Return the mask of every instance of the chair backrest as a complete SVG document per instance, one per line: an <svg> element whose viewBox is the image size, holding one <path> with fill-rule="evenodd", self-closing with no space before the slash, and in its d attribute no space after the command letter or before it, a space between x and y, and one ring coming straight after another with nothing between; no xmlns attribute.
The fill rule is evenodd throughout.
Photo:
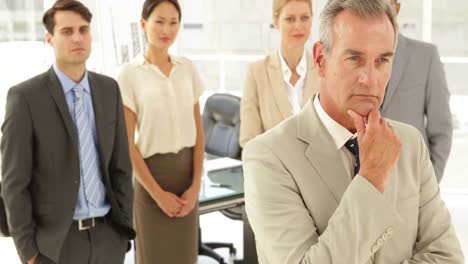
<svg viewBox="0 0 468 264"><path fill-rule="evenodd" d="M205 135L205 151L210 154L222 157L228 157L238 159L240 159L241 153L241 148L239 144L240 118L240 98L236 96L228 94L214 94L207 99L204 109L202 118L203 122L203 127Z"/></svg>

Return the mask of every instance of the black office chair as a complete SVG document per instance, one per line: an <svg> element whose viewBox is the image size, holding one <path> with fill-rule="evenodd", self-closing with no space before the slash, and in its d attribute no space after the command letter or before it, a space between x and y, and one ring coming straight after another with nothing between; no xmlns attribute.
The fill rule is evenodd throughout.
<svg viewBox="0 0 468 264"><path fill-rule="evenodd" d="M240 118L240 98L236 96L228 94L214 94L207 99L202 117L205 136L205 151L210 154L220 157L228 157L236 159L240 159L241 155L241 148L239 144Z"/></svg>
<svg viewBox="0 0 468 264"><path fill-rule="evenodd" d="M240 118L240 98L236 96L228 94L214 94L207 99L204 109L202 118L205 137L205 151L207 154L219 157L228 157L236 159L240 159L241 155L241 148L239 144ZM201 241L201 233L200 231L199 248L199 255L203 255L208 256L216 260L220 263L224 263L223 258L212 250L218 248L228 248L231 255L236 255L236 250L232 243L207 243L203 244ZM241 208L234 208L220 211L226 216L235 220L242 220L242 212Z"/></svg>
<svg viewBox="0 0 468 264"><path fill-rule="evenodd" d="M206 102L203 114L203 127L205 135L205 153L219 157L227 157L235 159L241 159L241 148L239 143L240 121L240 98L230 94L215 94L210 96ZM242 220L242 212L240 208L234 208L221 211L225 216L235 220Z"/></svg>

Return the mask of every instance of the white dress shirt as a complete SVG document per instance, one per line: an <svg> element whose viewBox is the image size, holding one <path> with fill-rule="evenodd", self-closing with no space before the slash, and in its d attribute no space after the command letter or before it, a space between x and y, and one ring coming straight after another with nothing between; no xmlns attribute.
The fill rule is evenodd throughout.
<svg viewBox="0 0 468 264"><path fill-rule="evenodd" d="M288 66L282 55L280 50L278 48L278 52L280 60L285 88L287 90L288 98L291 108L291 112L296 115L301 109L301 105L303 94L305 79L307 71L307 61L305 48L300 61L296 68L296 72L298 73L300 77L294 86L290 83L291 75L292 77L292 72Z"/></svg>
<svg viewBox="0 0 468 264"><path fill-rule="evenodd" d="M314 106L319 118L332 138L336 146L336 148L342 160L346 170L348 171L351 178L354 177L354 170L355 158L353 154L345 147L345 143L350 139L357 137L357 133L353 134L348 130L344 127L338 123L327 114L321 105L319 98L319 93L314 99Z"/></svg>

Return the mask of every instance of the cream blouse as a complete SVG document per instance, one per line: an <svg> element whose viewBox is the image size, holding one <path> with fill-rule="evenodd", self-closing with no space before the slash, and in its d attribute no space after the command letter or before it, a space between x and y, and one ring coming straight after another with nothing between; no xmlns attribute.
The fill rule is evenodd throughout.
<svg viewBox="0 0 468 264"><path fill-rule="evenodd" d="M139 55L132 63L124 64L118 76L118 82L121 92L124 105L134 112L136 116L136 129L138 133L136 145L143 158L147 158L155 154L168 153L176 153L183 148L195 146L196 137L196 127L194 115L194 106L203 92L204 86L200 77L191 61L183 57L170 56L173 66L168 77L163 74L158 67L146 61L143 55Z"/></svg>

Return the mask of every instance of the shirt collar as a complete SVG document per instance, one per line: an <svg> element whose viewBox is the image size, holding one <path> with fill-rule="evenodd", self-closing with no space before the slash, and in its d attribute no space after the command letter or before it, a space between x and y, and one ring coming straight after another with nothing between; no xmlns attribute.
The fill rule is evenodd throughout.
<svg viewBox="0 0 468 264"><path fill-rule="evenodd" d="M144 54L140 53L135 58L134 57L133 64L142 66L140 65L150 64L146 59L144 56ZM169 54L169 57L171 61L174 65L177 65L182 63L182 61L179 57L175 56Z"/></svg>
<svg viewBox="0 0 468 264"><path fill-rule="evenodd" d="M53 64L53 69L57 76L61 84L65 94L66 94L77 85L80 85L86 92L90 94L90 87L88 79L88 73L86 70L83 77L79 83L76 83L76 82L72 80L59 69L56 65L57 64Z"/></svg>
<svg viewBox="0 0 468 264"><path fill-rule="evenodd" d="M314 99L314 106L319 118L329 133L332 137L336 145L337 150L341 149L348 140L357 137L357 133L353 134L348 130L330 117L324 110L319 100L319 93Z"/></svg>
<svg viewBox="0 0 468 264"><path fill-rule="evenodd" d="M307 69L307 58L306 49L304 49L303 54L299 63L296 68L296 72L302 77L305 77ZM281 49L278 49L278 55L280 59L281 67L284 76L287 77L288 75L288 78L284 78L289 81L291 74L292 74L284 58L281 53Z"/></svg>

